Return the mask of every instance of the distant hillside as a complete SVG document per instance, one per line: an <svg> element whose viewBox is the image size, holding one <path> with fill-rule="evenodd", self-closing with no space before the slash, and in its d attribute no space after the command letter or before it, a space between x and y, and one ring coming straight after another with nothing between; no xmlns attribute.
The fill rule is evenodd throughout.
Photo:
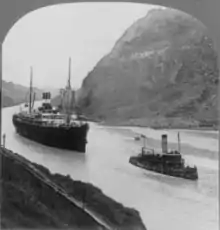
<svg viewBox="0 0 220 230"><path fill-rule="evenodd" d="M7 82L3 80L2 83L2 99L3 107L7 107L15 105L21 103L26 102L28 99L28 94L29 88L12 82ZM34 92L36 93L36 100L38 100L42 98L42 93L46 91L47 91L51 92L52 96L52 97L57 95L60 92L56 89L47 89L49 88L42 89L34 88Z"/></svg>
<svg viewBox="0 0 220 230"><path fill-rule="evenodd" d="M17 104L22 103L28 100L28 92L29 88L12 82L7 82L3 80L2 83L2 97L3 107L5 107L12 106ZM42 95L42 91L36 88L34 88L34 90L36 93L36 99L41 99Z"/></svg>
<svg viewBox="0 0 220 230"><path fill-rule="evenodd" d="M12 98L8 96L5 96L3 93L2 98L2 106L5 107L13 106L15 104Z"/></svg>
<svg viewBox="0 0 220 230"><path fill-rule="evenodd" d="M217 53L213 50L213 46L212 42L207 35L207 30L199 21L184 13L171 9L153 9L146 17L142 18L133 24L116 43L112 51L102 59L88 75L84 80L80 92L79 104L87 115L104 120L111 123L143 125L157 127L195 127L207 125L217 127L217 88L219 73L217 58Z"/></svg>

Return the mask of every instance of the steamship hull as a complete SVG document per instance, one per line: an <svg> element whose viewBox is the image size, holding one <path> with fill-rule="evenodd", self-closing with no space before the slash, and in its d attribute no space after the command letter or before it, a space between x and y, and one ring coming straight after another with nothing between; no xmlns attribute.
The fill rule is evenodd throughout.
<svg viewBox="0 0 220 230"><path fill-rule="evenodd" d="M29 139L44 145L57 148L76 151L80 152L85 153L86 149L87 139L87 133L89 128L87 123L78 127L63 127L45 126L37 124L27 123L29 122L24 121L16 115L14 115L13 118L13 123L17 133L22 136Z"/></svg>
<svg viewBox="0 0 220 230"><path fill-rule="evenodd" d="M184 168L173 168L163 167L165 166L161 163L159 164L155 164L151 162L142 162L140 158L138 157L132 156L134 157L130 157L129 162L131 164L135 166L146 170L151 171L169 176L183 178L183 179L196 180L198 179L198 174L196 169L192 168L182 167Z"/></svg>

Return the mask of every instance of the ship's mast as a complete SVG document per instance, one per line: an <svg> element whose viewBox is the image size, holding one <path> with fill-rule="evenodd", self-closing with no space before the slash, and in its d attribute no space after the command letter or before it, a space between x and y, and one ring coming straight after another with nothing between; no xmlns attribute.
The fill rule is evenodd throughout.
<svg viewBox="0 0 220 230"><path fill-rule="evenodd" d="M180 135L178 131L178 148L179 154L181 151L180 139Z"/></svg>
<svg viewBox="0 0 220 230"><path fill-rule="evenodd" d="M71 58L69 58L69 73L67 87L69 89L71 89Z"/></svg>
<svg viewBox="0 0 220 230"><path fill-rule="evenodd" d="M72 101L71 99L72 99L71 81L71 58L69 58L69 64L68 79L66 88L67 92L67 104L68 102L67 109L67 121L66 119L67 124L69 124L71 119L71 108L70 110L71 105L70 105Z"/></svg>
<svg viewBox="0 0 220 230"><path fill-rule="evenodd" d="M142 152L142 156L143 156L146 146L146 136L142 134L141 133L141 137L143 138L143 143Z"/></svg>
<svg viewBox="0 0 220 230"><path fill-rule="evenodd" d="M143 147L146 148L146 136L142 134L143 142Z"/></svg>
<svg viewBox="0 0 220 230"><path fill-rule="evenodd" d="M34 68L30 67L30 88L29 103L29 113L31 113L32 109L32 88L33 74L33 69Z"/></svg>

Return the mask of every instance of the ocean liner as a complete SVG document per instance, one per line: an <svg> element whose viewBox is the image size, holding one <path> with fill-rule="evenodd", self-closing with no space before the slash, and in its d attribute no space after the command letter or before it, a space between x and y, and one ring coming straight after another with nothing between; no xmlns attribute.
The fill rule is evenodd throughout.
<svg viewBox="0 0 220 230"><path fill-rule="evenodd" d="M87 135L89 128L88 122L82 120L74 111L75 100L74 96L74 92L71 87L71 59L69 59L69 71L68 82L66 88L61 90L60 95L62 99L62 105L60 110L53 108L50 101L52 95L48 92L43 92L43 102L41 106L35 109L34 108L35 94L33 91L32 81L33 79L33 71L31 66L30 80L29 101L30 102L26 104L27 110L14 114L12 120L17 133L22 136L42 144L53 147L81 152L86 153Z"/></svg>
<svg viewBox="0 0 220 230"><path fill-rule="evenodd" d="M146 136L142 135L144 139L144 147L142 147L142 149L141 153L137 156L132 156L130 157L129 162L133 165L147 170L156 172L162 174L175 177L180 177L186 179L193 180L197 180L198 178L197 166L192 167L187 165L185 165L185 161L180 153L179 133L178 136L179 150L172 151L168 151L167 135L163 134L165 135L162 135L162 152L157 152L153 149L149 149L145 147Z"/></svg>

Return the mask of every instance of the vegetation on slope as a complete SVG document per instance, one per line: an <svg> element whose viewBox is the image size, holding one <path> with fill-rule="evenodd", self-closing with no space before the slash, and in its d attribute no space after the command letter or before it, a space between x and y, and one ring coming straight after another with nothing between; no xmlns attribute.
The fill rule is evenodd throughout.
<svg viewBox="0 0 220 230"><path fill-rule="evenodd" d="M62 187L66 194L79 200L85 199L85 206L93 210L103 219L113 227L117 226L120 229L135 229L146 230L143 224L138 212L132 209L127 208L104 195L101 190L89 184L78 181L73 181L70 177L66 177L58 174L52 175L48 169L40 165L32 163L19 155L4 149L0 148L0 153L2 161L2 173L1 182L2 194L1 217L1 228L6 229L20 229L29 228L42 229L46 228L61 229L104 229L81 209L73 205L66 199L57 192L59 186ZM48 182L52 181L58 188L50 187L43 183L44 180L40 180L32 173L33 169L42 175Z"/></svg>
<svg viewBox="0 0 220 230"><path fill-rule="evenodd" d="M117 202L103 194L101 190L91 184L72 180L70 176L65 176L58 174L51 174L49 170L44 167L37 164L33 165L43 172L53 181L62 187L70 195L84 202L86 207L89 207L97 213L102 214L104 219L111 224L114 228L116 227L120 229L127 229L125 230L134 229L145 229L140 217L139 212L134 209L125 207L121 204Z"/></svg>

